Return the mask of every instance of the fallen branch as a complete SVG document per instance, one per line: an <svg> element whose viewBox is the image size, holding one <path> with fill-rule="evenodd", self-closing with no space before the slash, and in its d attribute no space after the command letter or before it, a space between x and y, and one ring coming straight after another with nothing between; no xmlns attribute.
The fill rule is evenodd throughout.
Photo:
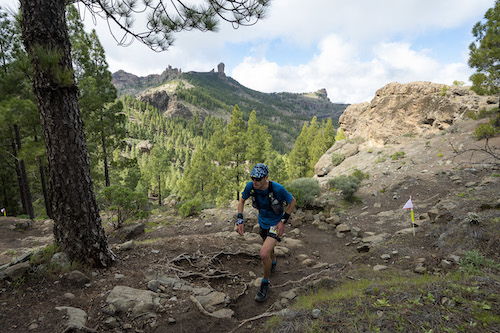
<svg viewBox="0 0 500 333"><path fill-rule="evenodd" d="M201 313L207 316L214 317L215 317L212 313L208 312L196 298L192 295L191 294L190 299L197 307Z"/></svg>
<svg viewBox="0 0 500 333"><path fill-rule="evenodd" d="M326 269L309 275L302 278L302 279L294 281L287 281L286 283L279 285L272 286L275 288L278 288L286 286L290 284L299 284L306 280L311 279L309 278L314 278L326 272L329 272L330 270L331 269Z"/></svg>
<svg viewBox="0 0 500 333"><path fill-rule="evenodd" d="M234 333L235 332L244 325L249 322L263 318L270 317L277 315L278 315L282 312L281 311L277 311L275 312L266 312L261 314L244 320L240 322L240 324L234 329L230 331L230 333Z"/></svg>
<svg viewBox="0 0 500 333"><path fill-rule="evenodd" d="M260 259L260 255L253 253L243 251L233 252L232 252L221 251L212 256L212 258L208 261L211 262L215 260L215 259L221 255L227 255L234 256L243 255L251 257L259 257Z"/></svg>
<svg viewBox="0 0 500 333"><path fill-rule="evenodd" d="M168 266L167 268L181 274L178 275L179 278L185 278L195 276L207 279L229 278L233 278L239 276L235 274L230 274L229 272L216 270L213 274L205 274L203 273L186 271L172 266Z"/></svg>

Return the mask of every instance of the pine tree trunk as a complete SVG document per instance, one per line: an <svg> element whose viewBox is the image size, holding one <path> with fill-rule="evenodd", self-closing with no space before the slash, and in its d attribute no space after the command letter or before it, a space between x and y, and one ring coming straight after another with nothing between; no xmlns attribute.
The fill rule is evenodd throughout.
<svg viewBox="0 0 500 333"><path fill-rule="evenodd" d="M105 181L105 186L108 187L110 186L109 167L108 163L108 159L106 145L106 139L103 131L102 130L101 135L102 146L103 156L104 169ZM102 122L102 118L101 116L101 120Z"/></svg>
<svg viewBox="0 0 500 333"><path fill-rule="evenodd" d="M41 162L41 158L37 157L37 161L39 168L39 172L40 174L42 191L47 215L49 218L53 219L53 216L50 201L50 197L49 199L47 188L45 176L45 172Z"/></svg>
<svg viewBox="0 0 500 333"><path fill-rule="evenodd" d="M158 180L159 196L159 207L163 206L162 205L161 188L161 175L159 172L158 176Z"/></svg>
<svg viewBox="0 0 500 333"><path fill-rule="evenodd" d="M21 170L21 166L19 162L18 155L18 151L15 138L15 131L13 127L10 127L9 130L10 139L11 143L12 155L14 158L14 165L16 173L18 186L22 209L22 214L28 214L26 199L25 187L23 183L23 179Z"/></svg>
<svg viewBox="0 0 500 333"><path fill-rule="evenodd" d="M114 260L114 256L109 248L100 217L90 174L89 158L78 103L77 88L74 77L70 52L70 44L66 26L65 13L65 5L69 2L57 0L21 0L22 28L23 42L30 57L33 71L33 82L34 92L37 99L47 154L49 174L49 193L54 221L54 230L55 240L68 255L72 259L98 267L109 266Z"/></svg>
<svg viewBox="0 0 500 333"><path fill-rule="evenodd" d="M25 165L24 160L20 158L19 165L21 180L20 186L22 187L22 191L24 198L23 202L25 206L25 210L27 215L33 220L34 218L34 212L32 203L32 199ZM19 126L14 124L15 139L17 148L17 152L21 151L22 146L21 141L19 130Z"/></svg>
<svg viewBox="0 0 500 333"><path fill-rule="evenodd" d="M53 220L53 216L50 203L50 197L49 199L47 188L45 175L45 171L41 161L40 157L37 157L36 159L38 167L39 167L39 172L41 181L41 185L47 216ZM35 128L34 133L34 141L38 143L38 137Z"/></svg>

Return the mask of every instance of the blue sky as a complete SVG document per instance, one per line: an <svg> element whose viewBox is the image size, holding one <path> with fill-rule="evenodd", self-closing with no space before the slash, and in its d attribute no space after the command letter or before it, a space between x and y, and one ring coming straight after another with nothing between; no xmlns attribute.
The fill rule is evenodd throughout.
<svg viewBox="0 0 500 333"><path fill-rule="evenodd" d="M264 92L312 92L325 87L332 102L356 103L369 101L374 97L376 90L391 82L428 81L451 85L456 79L470 84L468 78L474 71L468 67L468 45L474 40L471 31L475 23L483 19L486 11L494 5L494 0L355 0L348 2L344 0L272 0L267 18L250 27L242 27L236 30L222 21L218 33L183 32L177 35L175 44L167 52L155 53L137 41L127 47L121 47L112 39L105 22L98 19L95 26L86 12L86 28L96 30L105 49L111 72L122 70L141 76L161 73L168 65L187 71L209 71L217 67L218 63L224 62L226 75L230 76L249 88ZM0 5L15 7L17 0L0 0ZM143 20L137 17L137 26Z"/></svg>

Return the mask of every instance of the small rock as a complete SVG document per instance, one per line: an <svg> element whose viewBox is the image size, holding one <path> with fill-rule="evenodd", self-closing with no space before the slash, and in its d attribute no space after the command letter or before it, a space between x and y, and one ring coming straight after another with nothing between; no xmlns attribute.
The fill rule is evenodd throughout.
<svg viewBox="0 0 500 333"><path fill-rule="evenodd" d="M302 261L309 258L308 255L304 254L299 254L298 256L297 254L297 259L300 261Z"/></svg>
<svg viewBox="0 0 500 333"><path fill-rule="evenodd" d="M63 269L70 266L72 264L71 263L66 253L62 252L58 252L53 255L51 259L51 263L52 265L61 269Z"/></svg>
<svg viewBox="0 0 500 333"><path fill-rule="evenodd" d="M87 314L85 311L78 308L62 306L60 307L56 307L56 310L63 311L67 314L68 317L67 326L77 330L82 328L86 326L87 320Z"/></svg>
<svg viewBox="0 0 500 333"><path fill-rule="evenodd" d="M176 319L171 317L169 317L168 320L168 324L169 324L171 325L176 323Z"/></svg>
<svg viewBox="0 0 500 333"><path fill-rule="evenodd" d="M114 328L119 327L119 323L116 318L112 317L108 317L104 322L104 324L108 327Z"/></svg>
<svg viewBox="0 0 500 333"><path fill-rule="evenodd" d="M374 271L380 271L388 269L388 266L382 265L375 265L373 268Z"/></svg>
<svg viewBox="0 0 500 333"><path fill-rule="evenodd" d="M69 293L65 293L64 296L65 298L70 299L74 299L75 297L75 295L71 293L67 292Z"/></svg>
<svg viewBox="0 0 500 333"><path fill-rule="evenodd" d="M317 319L321 316L322 312L320 309L319 309L316 308L312 310L311 315L312 313L313 318Z"/></svg>
<svg viewBox="0 0 500 333"><path fill-rule="evenodd" d="M306 266L313 266L315 263L316 262L312 259L306 259L300 263L303 265Z"/></svg>
<svg viewBox="0 0 500 333"><path fill-rule="evenodd" d="M293 289L280 293L280 297L284 298L288 300L292 300L297 297L297 294L295 290Z"/></svg>
<svg viewBox="0 0 500 333"><path fill-rule="evenodd" d="M68 283L72 285L81 287L90 282L90 278L81 272L76 270L74 270L68 274L66 278Z"/></svg>
<svg viewBox="0 0 500 333"><path fill-rule="evenodd" d="M441 267L446 268L448 268L452 266L454 264L450 261L446 260L442 260L441 263Z"/></svg>
<svg viewBox="0 0 500 333"><path fill-rule="evenodd" d="M359 233L360 235L361 229L357 227L352 227L351 231L351 235L354 237L358 237Z"/></svg>
<svg viewBox="0 0 500 333"><path fill-rule="evenodd" d="M367 244L362 244L364 245L359 246L356 248L359 254L360 253L364 253L369 252L369 251L371 247Z"/></svg>
<svg viewBox="0 0 500 333"><path fill-rule="evenodd" d="M382 254L381 257L381 259L386 260L388 260L392 257L388 254Z"/></svg>
<svg viewBox="0 0 500 333"><path fill-rule="evenodd" d="M425 274L426 272L426 268L423 266L418 266L414 268L414 272L420 274Z"/></svg>
<svg viewBox="0 0 500 333"><path fill-rule="evenodd" d="M30 331L38 329L39 325L36 323L31 323L28 328L29 331L30 329Z"/></svg>
<svg viewBox="0 0 500 333"><path fill-rule="evenodd" d="M340 233L346 233L351 231L351 228L346 224L340 224L336 227L336 231Z"/></svg>
<svg viewBox="0 0 500 333"><path fill-rule="evenodd" d="M118 245L117 248L118 250L122 251L126 251L131 250L135 248L135 244L134 240L131 240L124 243Z"/></svg>
<svg viewBox="0 0 500 333"><path fill-rule="evenodd" d="M158 289L160 285L160 282L157 280L152 280L148 282L148 289L154 292L156 292Z"/></svg>
<svg viewBox="0 0 500 333"><path fill-rule="evenodd" d="M11 280L15 280L29 271L30 267L30 263L27 261L28 262L24 262L8 267L5 271L5 275Z"/></svg>
<svg viewBox="0 0 500 333"><path fill-rule="evenodd" d="M118 279L122 279L125 278L125 275L117 273L114 275L114 278L118 280Z"/></svg>

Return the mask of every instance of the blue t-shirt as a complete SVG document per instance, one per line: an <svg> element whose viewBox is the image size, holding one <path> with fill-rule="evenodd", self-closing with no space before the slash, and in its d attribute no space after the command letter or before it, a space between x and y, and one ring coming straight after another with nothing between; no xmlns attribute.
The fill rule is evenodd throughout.
<svg viewBox="0 0 500 333"><path fill-rule="evenodd" d="M265 191L255 189L257 204L258 202L259 211L258 220L259 224L262 228L267 229L278 224L282 217L282 213L278 215L273 212L268 194L269 194L269 186ZM272 181L273 192L275 197L281 202L285 201L288 205L292 201L293 197L281 184ZM253 182L251 181L246 184L245 188L242 193L242 199L247 200L250 196L250 194L253 187Z"/></svg>

